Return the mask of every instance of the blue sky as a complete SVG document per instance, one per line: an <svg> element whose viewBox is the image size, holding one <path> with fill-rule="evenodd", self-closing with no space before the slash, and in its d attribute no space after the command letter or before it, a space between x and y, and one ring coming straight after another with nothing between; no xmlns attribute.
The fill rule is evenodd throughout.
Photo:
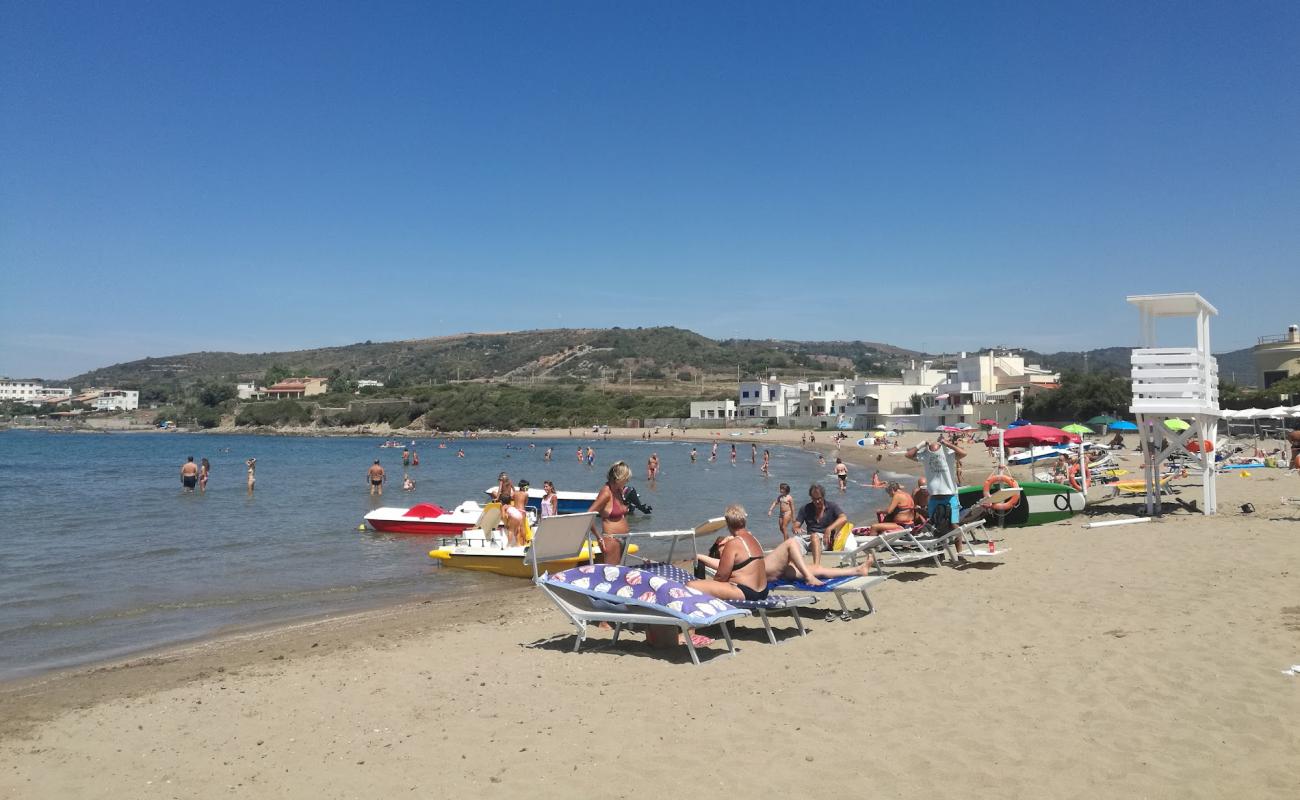
<svg viewBox="0 0 1300 800"><path fill-rule="evenodd" d="M1138 322L1124 294L1197 290L1217 306L1216 350L1243 347L1298 320L1300 220L1300 3L1265 3L381 3L0 3L0 374L60 377L119 361L198 350L264 351L461 332L567 326L679 325L714 337L861 338L938 351L1001 343L1051 350L1133 344Z"/></svg>

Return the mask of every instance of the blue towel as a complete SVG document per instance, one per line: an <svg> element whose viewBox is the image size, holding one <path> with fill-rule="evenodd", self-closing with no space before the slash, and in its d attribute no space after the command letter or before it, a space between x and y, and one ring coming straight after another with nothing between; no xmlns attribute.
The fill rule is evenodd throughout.
<svg viewBox="0 0 1300 800"><path fill-rule="evenodd" d="M812 586L800 580L778 580L768 584L773 588L790 588L813 593L832 591L841 585L862 576L853 575L824 579L824 583L820 586Z"/></svg>

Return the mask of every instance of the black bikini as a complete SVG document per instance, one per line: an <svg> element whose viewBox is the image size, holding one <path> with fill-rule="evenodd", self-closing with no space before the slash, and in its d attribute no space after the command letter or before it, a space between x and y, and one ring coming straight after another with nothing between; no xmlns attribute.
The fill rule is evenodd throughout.
<svg viewBox="0 0 1300 800"><path fill-rule="evenodd" d="M740 589L746 601L759 601L767 599L769 591L768 586L761 590L755 590L748 586L733 581L733 585ZM753 562L763 559L763 555L751 556L744 560L733 564L732 569L732 574ZM746 551L748 554L748 549L746 544Z"/></svg>

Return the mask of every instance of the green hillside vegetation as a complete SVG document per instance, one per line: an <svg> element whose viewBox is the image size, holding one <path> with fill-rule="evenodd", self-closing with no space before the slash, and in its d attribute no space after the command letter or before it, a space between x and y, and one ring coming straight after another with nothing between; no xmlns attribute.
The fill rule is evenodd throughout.
<svg viewBox="0 0 1300 800"><path fill-rule="evenodd" d="M95 370L70 379L72 386L126 386L142 390L142 403L177 403L189 401L196 386L213 382L227 387L241 381L256 381L263 386L290 375L327 376L338 389L359 380L379 380L390 390L460 381L543 382L625 381L660 382L660 389L720 377L734 382L737 371L743 376L787 374L896 376L908 357L920 355L891 345L866 342L812 342L737 340L718 341L675 327L604 330L563 329L494 334L470 334L432 339L379 343L370 342L311 350L249 354L206 352L147 358Z"/></svg>

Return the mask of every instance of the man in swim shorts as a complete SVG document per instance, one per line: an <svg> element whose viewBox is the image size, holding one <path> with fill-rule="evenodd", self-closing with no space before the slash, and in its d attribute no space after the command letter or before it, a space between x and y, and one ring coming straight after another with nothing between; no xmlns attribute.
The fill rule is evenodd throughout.
<svg viewBox="0 0 1300 800"><path fill-rule="evenodd" d="M186 463L181 467L180 474L184 493L192 493L198 481L199 468L194 462L194 456L189 456Z"/></svg>
<svg viewBox="0 0 1300 800"><path fill-rule="evenodd" d="M383 485L385 481L385 471L377 458L368 470L367 474L370 487L370 495L377 495L382 496L383 492Z"/></svg>
<svg viewBox="0 0 1300 800"><path fill-rule="evenodd" d="M922 443L906 451L906 457L921 464L924 468L929 492L927 507L927 516L939 532L944 533L959 521L960 505L957 498L959 483L958 462L966 457L966 452L960 447L946 440L940 435L936 441L928 444ZM936 515L936 511L947 507L947 512Z"/></svg>

